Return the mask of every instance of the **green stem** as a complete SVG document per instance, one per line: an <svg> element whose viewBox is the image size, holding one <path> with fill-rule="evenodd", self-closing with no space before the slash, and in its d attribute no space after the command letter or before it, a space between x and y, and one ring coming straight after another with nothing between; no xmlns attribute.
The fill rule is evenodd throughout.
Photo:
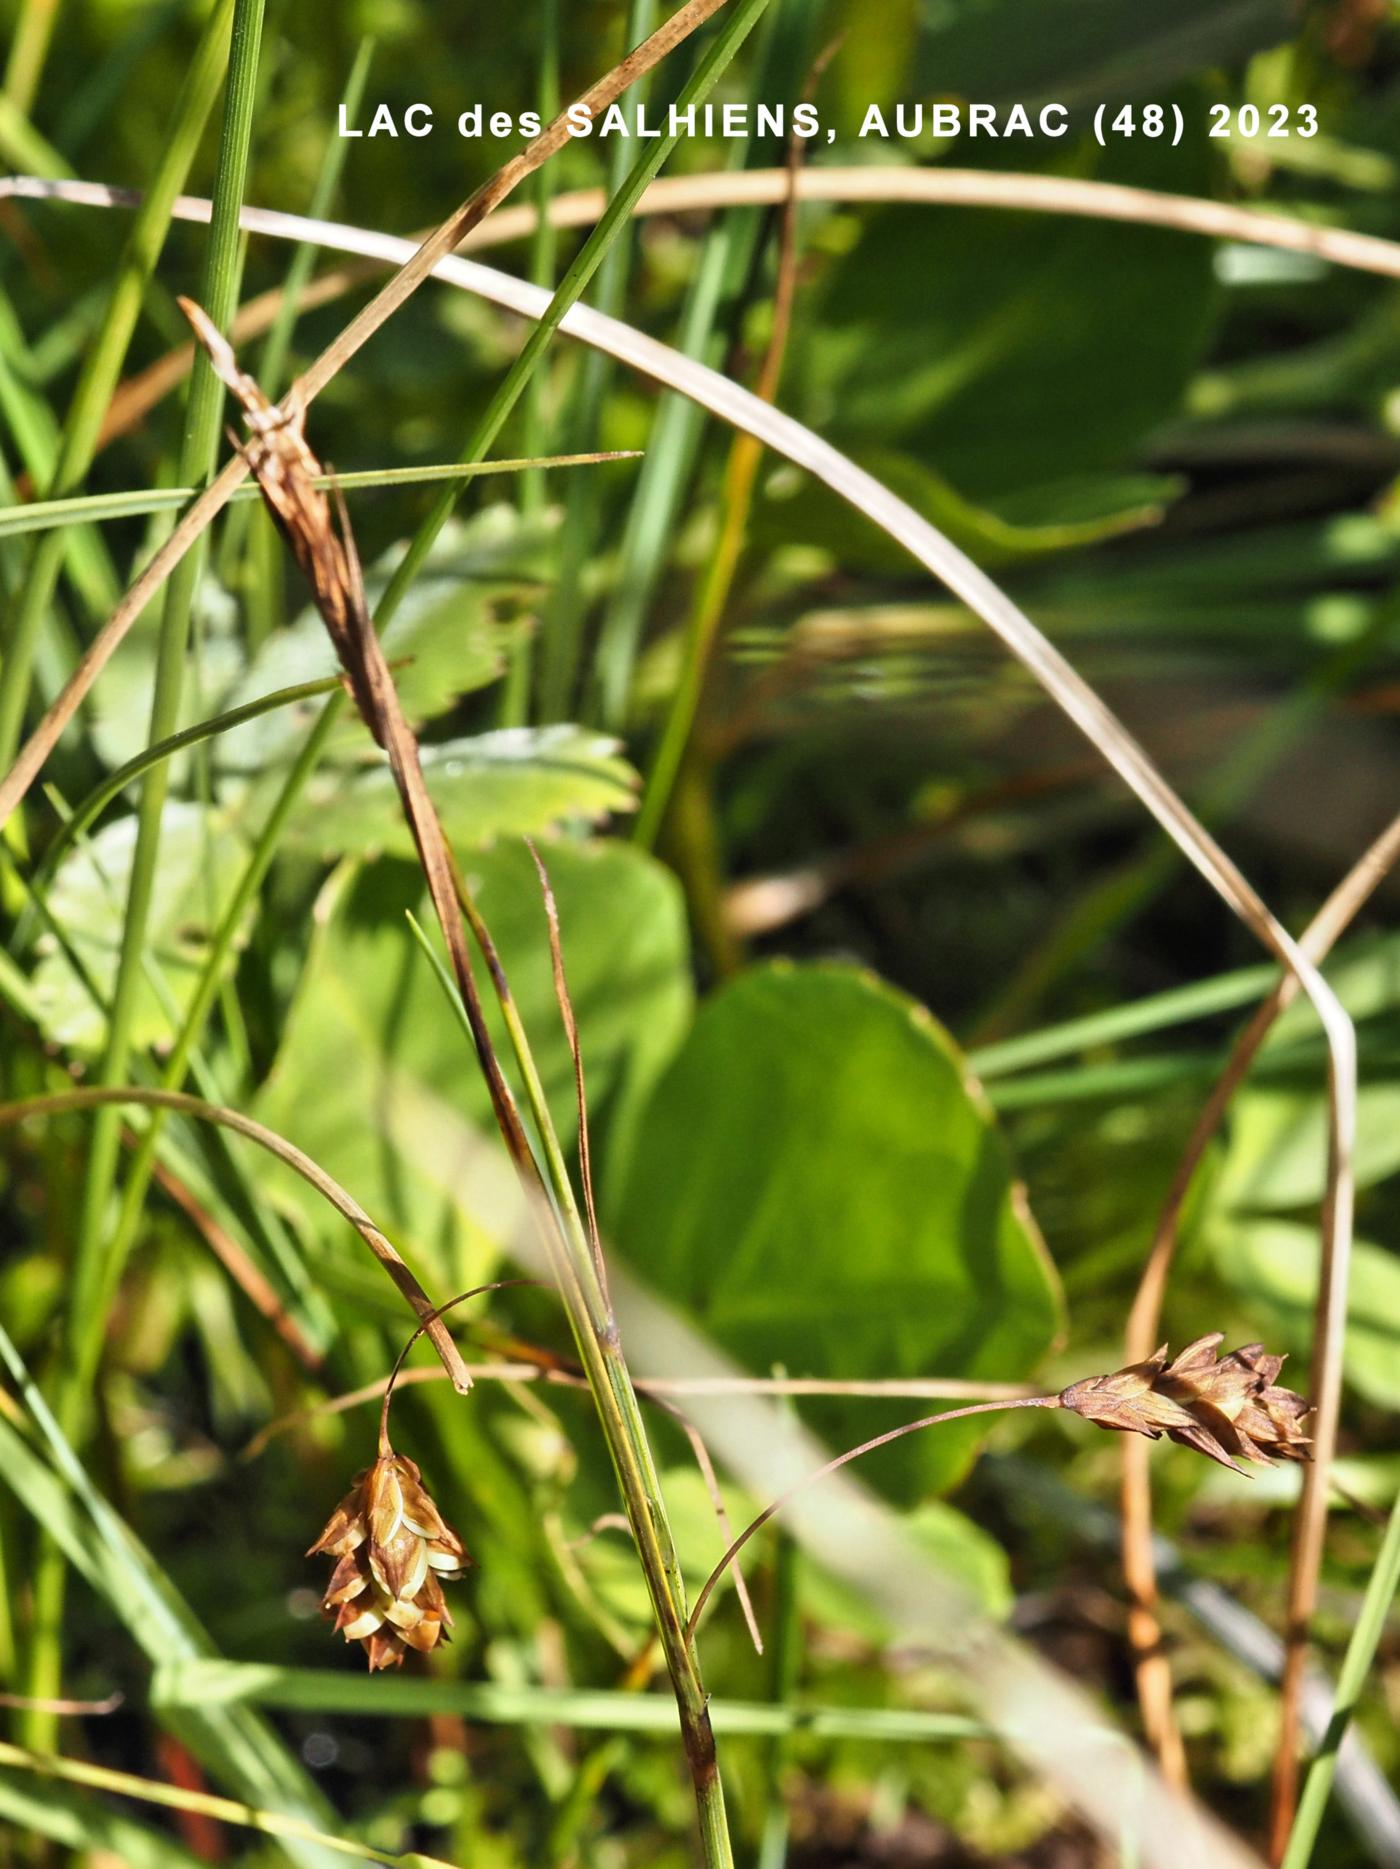
<svg viewBox="0 0 1400 1869"><path fill-rule="evenodd" d="M739 436L731 449L722 500L724 521L718 546L710 558L686 628L681 675L674 690L661 739L649 774L635 829L635 842L648 850L655 844L688 745L711 656L730 595L746 534L753 489L761 457L761 446L748 436Z"/></svg>
<svg viewBox="0 0 1400 1869"><path fill-rule="evenodd" d="M58 1406L61 1425L72 1436L85 1413L105 1331L103 1295L112 1289L119 1269L108 1246L108 1215L119 1160L121 1120L115 1105L99 1111L92 1136L73 1263ZM237 300L240 210L247 168L264 0L235 0L221 139L201 297L209 316L223 329L230 321ZM127 1072L136 995L142 973L169 771L164 761L150 769L143 783L117 972L106 1041L96 1081L105 1088L120 1084ZM183 559L167 589L159 640L149 736L153 742L169 738L177 726L192 603L207 547L203 539ZM37 1698L54 1699L60 1675L65 1562L55 1545L46 1544L35 1567L35 1621L29 1691ZM202 352L193 371L178 475L183 483L202 484L216 460L223 390ZM41 1748L52 1744L53 1715L36 1715L27 1734Z"/></svg>
<svg viewBox="0 0 1400 1869"><path fill-rule="evenodd" d="M223 328L231 318L237 295L238 218L246 172L264 0L236 0L218 175L201 298L213 321ZM74 1273L65 1390L68 1401L59 1418L70 1431L75 1409L92 1382L105 1321L96 1294L112 1285L112 1270L104 1264L105 1221L117 1164L121 1118L109 1109L95 1122ZM149 768L142 786L122 940L107 1037L97 1081L106 1087L121 1083L127 1073L131 1022L156 874L162 817L169 787L169 765L163 761ZM192 605L206 550L201 540L181 562L167 589L158 647L149 736L153 743L171 738L177 726ZM193 372L178 475L182 483L202 484L216 460L223 389L201 352Z"/></svg>
<svg viewBox="0 0 1400 1869"><path fill-rule="evenodd" d="M429 1869L434 1860L412 1851L398 1856L321 1830L301 1818L253 1808L250 1804L153 1780L50 1753L42 1753L0 1742L0 1765L180 1811L194 1813L276 1837L298 1839L373 1864L403 1865L403 1869Z"/></svg>
<svg viewBox="0 0 1400 1869"><path fill-rule="evenodd" d="M59 0L25 0L4 74L4 99L17 113L27 116L33 104L49 48L58 10Z"/></svg>
<svg viewBox="0 0 1400 1869"><path fill-rule="evenodd" d="M659 402L646 455L629 510L611 604L600 628L595 663L598 710L602 725L617 732L626 721L635 667L647 616L672 550L683 494L695 463L703 428L702 411L682 396L667 393ZM755 253L763 217L751 211L731 212L716 218L705 237L686 299L677 347L685 355L718 365L725 340L720 322L722 311L740 302ZM804 68L813 9L798 4L774 11L765 28L752 94L768 98L792 83L792 75ZM753 165L759 145L756 137L730 143L728 167L737 171Z"/></svg>
<svg viewBox="0 0 1400 1869"><path fill-rule="evenodd" d="M532 282L543 287L552 287L557 263L558 235L548 213L556 189L557 163L544 163L533 179L533 192L538 218L531 242L529 272ZM528 722L536 630L524 627L517 632L500 698L499 724L506 728ZM539 37L541 48L540 71L536 94L541 122L549 122L557 115L560 105L558 0L539 0L541 11ZM542 453L547 424L548 380L542 371L532 371L525 394L524 451L527 455ZM543 471L523 475L519 490L521 517L538 518L547 504L547 483Z"/></svg>
<svg viewBox="0 0 1400 1869"><path fill-rule="evenodd" d="M628 222L638 200L676 144L678 137L667 133L646 148L567 271L547 309L533 329L463 450L463 465L478 462L493 443L524 390L544 350L564 316L586 288L616 236ZM770 0L740 0L677 99L679 110L703 101L765 9ZM380 628L398 605L460 497L466 477L450 483L438 497L393 576L381 602L376 620Z"/></svg>
<svg viewBox="0 0 1400 1869"><path fill-rule="evenodd" d="M583 578L599 530L602 490L599 481L571 481L559 541L556 579L544 605L542 629L542 676L539 718L547 720L568 715L573 672L577 670L584 619ZM598 433L606 393L614 368L611 358L590 348L580 362L570 420L572 445L587 448ZM630 224L612 245L599 270L591 302L602 314L622 313L634 239ZM649 36L655 26L656 0L630 0L625 30L627 44L637 44ZM611 147L606 188L609 198L625 185L629 141L618 137ZM633 104L643 108L651 89L645 79L634 88Z"/></svg>
<svg viewBox="0 0 1400 1869"><path fill-rule="evenodd" d="M1340 1670L1332 1713L1325 1733L1310 1766L1281 1869L1307 1869L1335 1777L1339 1752L1381 1639L1390 1607L1400 1586L1400 1498L1396 1498Z"/></svg>
<svg viewBox="0 0 1400 1869"><path fill-rule="evenodd" d="M194 498L199 490L185 486L77 496L0 508L0 540L79 523L111 520L180 509ZM601 456L581 451L577 454L538 458L502 459L474 464L468 469L459 463L362 470L315 477L312 484L322 489L337 487L342 491L415 485L465 477L473 478L520 472L533 468L559 469L619 458L636 458L637 450ZM236 488L227 502L232 507L259 502L263 496L256 484Z"/></svg>
<svg viewBox="0 0 1400 1869"><path fill-rule="evenodd" d="M120 262L101 329L93 340L73 395L48 490L51 495L63 495L79 483L91 462L101 422L119 377L145 292L168 231L173 203L186 180L223 75L226 43L235 0L217 0L185 80L162 158L134 222ZM0 771L10 765L22 731L35 652L65 551L65 534L61 530L45 537L36 548L23 591L5 636L5 680L0 685Z"/></svg>
<svg viewBox="0 0 1400 1869"><path fill-rule="evenodd" d="M225 976L239 928L264 879L277 850L285 827L327 744L346 697L340 689L330 695L296 759L261 830L244 871L213 936L203 969L161 1078L161 1087L177 1091L182 1085L205 1022ZM113 1294L114 1284L136 1232L162 1132L164 1112L156 1109L139 1143L124 1185L122 1203L106 1262L106 1277L100 1302L104 1314Z"/></svg>
<svg viewBox="0 0 1400 1869"><path fill-rule="evenodd" d="M250 649L255 649L280 620L282 557L275 543L275 530L267 513L251 509L231 515L224 537L221 564L226 585L235 583L234 570L246 551L250 535L255 541L251 557L256 570L249 586L252 596L245 615ZM320 248L312 241L298 242L285 272L281 299L258 360L256 378L271 400L281 393L302 296L308 286ZM328 139L307 212L311 220L326 220L334 202L349 145L348 140L333 132ZM372 36L361 42L342 95L347 123L357 121L375 47ZM247 488L248 495L257 497L257 488Z"/></svg>
<svg viewBox="0 0 1400 1869"><path fill-rule="evenodd" d="M32 354L13 306L0 289L0 416L13 438L16 455L36 487L50 486L63 433L46 400L32 384ZM75 526L66 536L62 563L73 594L94 626L104 621L120 595L121 584L100 535L91 526ZM28 569L13 579L18 596L6 613L4 630L0 632L0 656L9 657ZM12 510L5 518L6 531L13 523ZM21 512L26 502L16 502Z"/></svg>
<svg viewBox="0 0 1400 1869"><path fill-rule="evenodd" d="M536 285L552 287L557 260L558 234L550 218L550 205L557 188L558 164L545 163L535 174L533 190L538 217L530 248L530 277ZM559 0L540 0L541 14L539 32L541 63L536 95L541 122L553 121L560 107L559 44ZM525 454L542 455L547 427L548 378L541 370L531 374L525 397ZM544 472L533 471L522 477L520 492L523 513L538 514L546 504L547 488Z"/></svg>
<svg viewBox="0 0 1400 1869"><path fill-rule="evenodd" d="M684 1747L695 1792L703 1856L707 1869L732 1869L733 1861L706 1694L687 1629L684 1586L655 1466L614 1317L578 1207L533 1054L487 928L468 892L459 885L461 907L486 960L544 1153L546 1173L563 1224L541 1228L552 1271L566 1305L575 1342L605 1434L651 1599L680 1717ZM472 1029L454 983L415 923L415 930L466 1030Z"/></svg>

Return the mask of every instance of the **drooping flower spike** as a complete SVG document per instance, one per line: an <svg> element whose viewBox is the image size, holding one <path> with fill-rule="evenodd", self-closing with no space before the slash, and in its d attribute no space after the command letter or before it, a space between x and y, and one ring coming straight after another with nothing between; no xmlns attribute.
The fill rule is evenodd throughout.
<svg viewBox="0 0 1400 1869"><path fill-rule="evenodd" d="M1163 1434L1239 1473L1239 1459L1271 1466L1277 1459L1309 1460L1311 1442L1300 1430L1311 1408L1305 1398L1275 1384L1285 1357L1266 1353L1261 1343L1249 1344L1217 1359L1216 1351L1225 1333L1217 1331L1193 1341L1169 1364L1166 1344L1145 1362L1073 1384L1059 1394L1060 1405L1103 1428L1141 1433L1156 1440Z"/></svg>
<svg viewBox="0 0 1400 1869"><path fill-rule="evenodd" d="M426 1653L448 1637L452 1619L440 1585L460 1578L473 1561L458 1533L447 1524L424 1486L417 1463L393 1450L387 1426L396 1381L412 1346L441 1315L470 1298L514 1286L539 1284L536 1280L512 1277L472 1288L426 1314L398 1356L385 1388L380 1417L378 1455L372 1466L359 1475L306 1555L328 1554L337 1560L320 1606L347 1641L363 1644L371 1671L400 1665L409 1648Z"/></svg>
<svg viewBox="0 0 1400 1869"><path fill-rule="evenodd" d="M426 1653L447 1637L452 1621L440 1584L460 1577L472 1561L458 1534L444 1520L423 1485L420 1470L412 1460L389 1449L357 1478L354 1488L339 1505L307 1555L327 1553L337 1559L321 1605L346 1640L364 1645L371 1671L401 1664L408 1647Z"/></svg>

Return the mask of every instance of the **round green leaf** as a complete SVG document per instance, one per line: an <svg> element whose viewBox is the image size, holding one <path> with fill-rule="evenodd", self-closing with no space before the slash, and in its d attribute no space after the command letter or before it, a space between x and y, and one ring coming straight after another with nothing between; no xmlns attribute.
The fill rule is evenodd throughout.
<svg viewBox="0 0 1400 1869"><path fill-rule="evenodd" d="M709 1001L641 1119L614 1219L613 1238L654 1287L683 1304L720 1344L759 1374L780 1363L793 1375L850 1378L945 1376L1006 1381L1024 1377L1054 1338L1061 1312L1057 1279L1011 1170L1003 1138L953 1043L923 1008L863 972L840 966L773 965L747 974ZM876 1457L870 1473L907 1495L953 1482L986 1424L974 1422L935 1429ZM838 1447L938 1407L839 1400L814 1405L811 1420Z"/></svg>

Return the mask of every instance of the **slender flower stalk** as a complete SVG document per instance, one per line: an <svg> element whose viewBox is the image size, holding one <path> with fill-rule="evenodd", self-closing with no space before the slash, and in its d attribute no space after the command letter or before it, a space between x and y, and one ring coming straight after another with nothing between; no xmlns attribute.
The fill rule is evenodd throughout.
<svg viewBox="0 0 1400 1869"><path fill-rule="evenodd" d="M1216 1331L1192 1342L1170 1364L1165 1344L1149 1361L1105 1375L1083 1379L1054 1395L993 1400L924 1417L868 1439L816 1468L758 1514L730 1545L703 1585L687 1624L687 1640L692 1638L713 1591L748 1541L795 1497L824 1478L869 1453L913 1433L974 1415L1021 1408L1066 1409L1103 1428L1159 1438L1164 1435L1242 1474L1234 1456L1271 1466L1274 1456L1301 1461L1310 1458L1308 1442L1299 1429L1310 1408L1304 1398L1274 1385L1285 1358L1266 1354L1260 1344L1249 1344L1217 1360L1215 1352L1225 1333Z"/></svg>

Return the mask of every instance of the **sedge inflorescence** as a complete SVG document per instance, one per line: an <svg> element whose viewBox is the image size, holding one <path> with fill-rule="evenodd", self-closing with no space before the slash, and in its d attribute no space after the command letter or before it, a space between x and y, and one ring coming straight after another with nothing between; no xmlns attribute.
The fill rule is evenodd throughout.
<svg viewBox="0 0 1400 1869"><path fill-rule="evenodd" d="M1286 1358L1266 1353L1262 1344L1248 1344L1220 1358L1216 1353L1225 1333L1217 1331L1195 1340L1169 1362L1167 1345L1161 1346L1152 1358L1110 1374L1078 1381L1060 1393L1059 1404L1103 1428L1140 1433L1157 1440L1163 1434L1239 1473L1239 1459L1272 1466L1276 1459L1308 1460L1311 1444L1301 1427L1311 1408L1306 1399L1275 1383Z"/></svg>
<svg viewBox="0 0 1400 1869"><path fill-rule="evenodd" d="M363 1644L371 1671L400 1665L408 1648L426 1653L447 1638L452 1619L440 1585L461 1576L472 1561L457 1533L445 1522L422 1483L420 1470L412 1460L387 1449L356 1481L307 1555L327 1553L337 1560L321 1604L346 1640Z"/></svg>

